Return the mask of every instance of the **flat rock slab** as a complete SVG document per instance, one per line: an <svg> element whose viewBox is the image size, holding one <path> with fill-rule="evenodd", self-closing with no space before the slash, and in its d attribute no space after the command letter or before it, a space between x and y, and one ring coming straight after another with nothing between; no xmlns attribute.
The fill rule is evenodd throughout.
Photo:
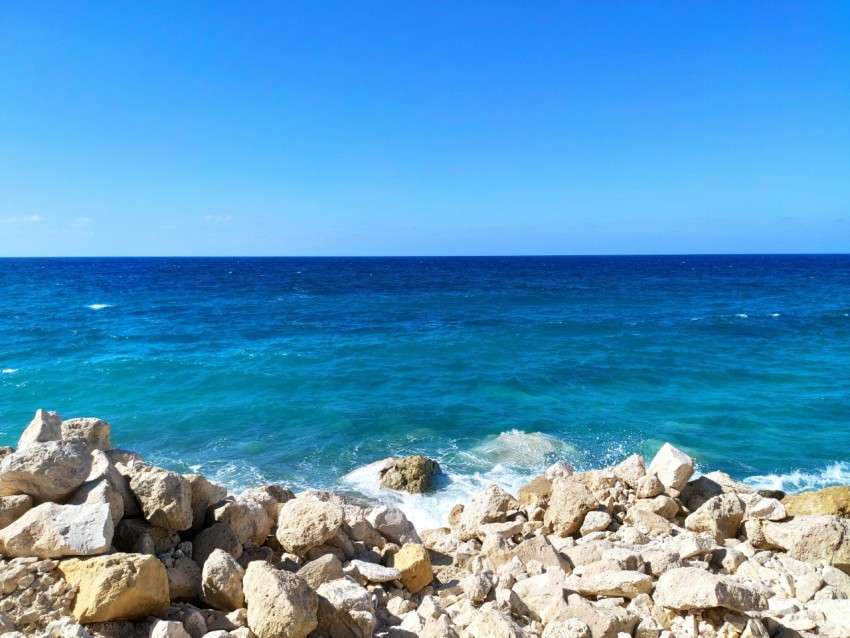
<svg viewBox="0 0 850 638"><path fill-rule="evenodd" d="M0 531L0 550L4 555L14 557L34 556L40 558L56 558L70 556L90 556L104 553L109 550L114 533L109 504L60 505L53 503L44 503L27 511L16 521Z"/></svg>
<svg viewBox="0 0 850 638"><path fill-rule="evenodd" d="M680 610L706 609L720 607L741 612L767 609L767 603L756 590L737 581L732 577L713 574L698 568L687 567L669 570L660 577L656 585L654 597L656 604L673 609Z"/></svg>

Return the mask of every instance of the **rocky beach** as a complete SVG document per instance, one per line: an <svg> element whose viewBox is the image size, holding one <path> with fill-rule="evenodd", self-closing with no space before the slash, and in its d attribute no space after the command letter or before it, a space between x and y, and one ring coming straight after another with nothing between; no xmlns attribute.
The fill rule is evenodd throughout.
<svg viewBox="0 0 850 638"><path fill-rule="evenodd" d="M135 452L113 448L110 424L97 418L63 418L39 409L15 447L0 450L0 634L5 636L199 638L453 637L458 638L781 638L850 636L850 490L840 487L788 496L781 492L757 491L719 471L695 476L694 460L668 443L649 461L636 454L608 469L579 472L562 460L512 494L493 484L453 509L444 528L416 530L401 510L322 490L294 493L283 485L263 485L236 494L199 474L180 474L148 463ZM439 466L428 458L387 459L380 472L385 488L425 492Z"/></svg>

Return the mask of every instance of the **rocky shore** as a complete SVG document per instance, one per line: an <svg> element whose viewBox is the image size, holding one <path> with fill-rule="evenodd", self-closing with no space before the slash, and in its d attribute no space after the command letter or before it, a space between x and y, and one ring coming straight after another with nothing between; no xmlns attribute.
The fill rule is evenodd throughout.
<svg viewBox="0 0 850 638"><path fill-rule="evenodd" d="M58 414L39 410L14 448L0 448L0 635L7 637L284 638L403 637L454 638L791 638L795 636L850 637L850 530L848 489L841 487L786 498L783 493L759 493L717 471L694 479L694 461L667 443L648 464L637 454L608 469L578 473L562 460L512 495L493 484L451 512L448 528L416 530L401 511L326 492L293 493L281 485L267 485L236 494L198 474L183 475L146 463L137 453L112 448L109 423L93 418L63 420ZM381 478L402 489L425 490L437 464L419 457L389 460Z"/></svg>

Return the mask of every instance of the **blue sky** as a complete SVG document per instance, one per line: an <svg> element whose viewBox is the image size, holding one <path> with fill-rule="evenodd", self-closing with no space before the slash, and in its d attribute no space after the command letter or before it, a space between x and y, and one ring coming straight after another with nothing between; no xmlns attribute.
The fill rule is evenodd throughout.
<svg viewBox="0 0 850 638"><path fill-rule="evenodd" d="M850 252L850 2L496 2L61 2L0 1L0 255L361 255Z"/></svg>

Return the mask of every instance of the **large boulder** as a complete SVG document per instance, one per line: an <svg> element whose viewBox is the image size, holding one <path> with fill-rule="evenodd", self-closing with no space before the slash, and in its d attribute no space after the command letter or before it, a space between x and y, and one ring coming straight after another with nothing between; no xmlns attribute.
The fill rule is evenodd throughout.
<svg viewBox="0 0 850 638"><path fill-rule="evenodd" d="M90 504L106 504L109 506L113 525L116 527L124 516L124 501L120 492L105 478L100 478L85 482L75 491L67 501L67 504L75 505Z"/></svg>
<svg viewBox="0 0 850 638"><path fill-rule="evenodd" d="M592 638L617 638L624 634L631 636L639 622L639 618L618 607L603 608L588 605L571 605L564 611L559 614L557 620L566 621L572 619L580 621L590 629Z"/></svg>
<svg viewBox="0 0 850 638"><path fill-rule="evenodd" d="M379 506L369 512L366 522L384 538L394 543L401 545L405 543L417 543L421 542L414 526L400 509L393 507ZM360 533L353 537L362 536L366 537L370 536L368 527L361 525L357 527L356 523L352 528L353 533L358 528ZM383 547L376 538L373 546Z"/></svg>
<svg viewBox="0 0 850 638"><path fill-rule="evenodd" d="M110 434L111 428L109 423L97 418L74 418L62 422L61 431L62 439L67 440L74 440L83 443L89 451L98 450L107 451L112 449Z"/></svg>
<svg viewBox="0 0 850 638"><path fill-rule="evenodd" d="M831 515L841 518L850 518L850 486L844 485L829 487L816 491L805 492L785 496L781 501L788 516L817 515Z"/></svg>
<svg viewBox="0 0 850 638"><path fill-rule="evenodd" d="M6 556L16 557L33 556L41 558L57 558L67 556L90 556L104 553L109 550L114 531L108 504L82 505L60 505L53 503L44 503L27 511L16 521L0 531L0 553Z"/></svg>
<svg viewBox="0 0 850 638"><path fill-rule="evenodd" d="M552 480L544 476L539 476L532 479L526 484L520 487L518 491L518 501L520 506L535 506L545 504L551 496L552 488Z"/></svg>
<svg viewBox="0 0 850 638"><path fill-rule="evenodd" d="M492 483L473 496L463 509L453 528L453 532L464 541L470 540L483 535L479 528L482 524L493 523L502 523L506 521L508 511L519 508L519 502L503 489Z"/></svg>
<svg viewBox="0 0 850 638"><path fill-rule="evenodd" d="M668 570L658 579L653 597L656 604L673 609L685 611L720 607L739 612L759 611L767 608L767 603L757 590L738 581L733 577L713 574L700 568L685 567Z"/></svg>
<svg viewBox="0 0 850 638"><path fill-rule="evenodd" d="M214 550L223 550L237 560L243 554L243 546L238 540L227 522L218 522L200 532L193 541L193 559L201 568Z"/></svg>
<svg viewBox="0 0 850 638"><path fill-rule="evenodd" d="M276 569L265 562L255 561L248 565L243 582L243 588L248 610L247 614L248 626L258 638L304 638L317 627L318 597L305 581L294 574Z"/></svg>
<svg viewBox="0 0 850 638"><path fill-rule="evenodd" d="M682 490L680 498L682 502L689 511L694 512L709 499L722 494L734 493L739 494L755 494L755 490L741 482L737 481L727 474L719 471L712 471L689 481Z"/></svg>
<svg viewBox="0 0 850 638"><path fill-rule="evenodd" d="M557 535L562 537L571 536L579 531L587 513L597 508L599 504L590 489L579 483L570 479L556 479L553 483L552 494L544 518L544 525Z"/></svg>
<svg viewBox="0 0 850 638"><path fill-rule="evenodd" d="M783 549L793 558L812 563L824 561L850 575L850 520L823 515L795 516L783 522L765 521L761 523L761 531L766 542L771 546Z"/></svg>
<svg viewBox="0 0 850 638"><path fill-rule="evenodd" d="M303 496L284 503L280 510L276 535L277 539L286 551L299 555L305 555L309 550L321 545L335 536L343 522L344 511L336 503L321 501L314 498Z"/></svg>
<svg viewBox="0 0 850 638"><path fill-rule="evenodd" d="M437 462L424 456L414 455L401 458L393 457L385 460L383 466L379 472L380 487L413 493L425 493L430 489L433 477L441 473L441 468Z"/></svg>
<svg viewBox="0 0 850 638"><path fill-rule="evenodd" d="M17 449L23 450L35 444L50 441L60 440L62 436L61 428L62 424L62 418L58 413L48 411L38 408L33 419L23 432L18 442Z"/></svg>
<svg viewBox="0 0 850 638"><path fill-rule="evenodd" d="M313 589L317 589L322 583L346 577L341 562L335 555L329 553L306 563L298 570L297 575L305 580Z"/></svg>
<svg viewBox="0 0 850 638"><path fill-rule="evenodd" d="M697 533L706 532L712 534L718 542L735 537L739 526L743 520L746 508L743 500L736 493L725 493L709 499L685 519L685 527L690 531Z"/></svg>
<svg viewBox="0 0 850 638"><path fill-rule="evenodd" d="M0 496L23 494L30 495L37 501L59 501L68 496L85 481L91 469L92 456L82 443L71 441L49 441L41 443L36 443L5 457L0 465Z"/></svg>
<svg viewBox="0 0 850 638"><path fill-rule="evenodd" d="M99 450L92 450L92 466L87 481L102 479L106 480L109 484L121 497L123 504L123 516L130 517L140 516L142 512L125 476L121 474L110 458L109 453Z"/></svg>
<svg viewBox="0 0 850 638"><path fill-rule="evenodd" d="M201 598L201 586L202 576L200 568L192 559L186 556L180 556L170 560L166 568L169 586L169 593L171 600L176 600L196 602Z"/></svg>
<svg viewBox="0 0 850 638"><path fill-rule="evenodd" d="M633 454L616 466L612 468L613 473L624 483L629 487L636 490L639 482L646 474L646 467L644 458L638 454Z"/></svg>
<svg viewBox="0 0 850 638"><path fill-rule="evenodd" d="M205 525L207 511L209 507L227 497L228 492L226 487L220 484L210 481L204 476L200 474L188 474L183 477L189 482L191 494L191 504L193 515L193 524L191 530L195 534L201 531Z"/></svg>
<svg viewBox="0 0 850 638"><path fill-rule="evenodd" d="M243 589L243 579L246 572L231 555L221 550L214 550L204 564L201 581L202 585L202 600L216 609L229 612L244 607L245 600Z"/></svg>
<svg viewBox="0 0 850 638"><path fill-rule="evenodd" d="M209 507L206 515L208 524L224 521L229 524L240 543L245 544L252 543L256 545L262 545L270 533L274 523L260 504L250 499L228 497Z"/></svg>
<svg viewBox="0 0 850 638"><path fill-rule="evenodd" d="M281 506L285 503L295 498L294 493L289 489L283 486L276 484L268 484L259 487L246 490L240 494L240 499L247 499L259 503L264 509L271 520L275 522L278 520Z"/></svg>
<svg viewBox="0 0 850 638"><path fill-rule="evenodd" d="M669 443L665 443L654 457L647 471L647 475L656 474L661 482L666 488L681 491L694 471L694 461L687 455L679 450Z"/></svg>
<svg viewBox="0 0 850 638"><path fill-rule="evenodd" d="M319 598L316 633L325 638L370 638L377 624L377 620L369 591L348 578L343 578L321 584L316 590Z"/></svg>
<svg viewBox="0 0 850 638"><path fill-rule="evenodd" d="M631 570L607 571L583 576L576 589L583 595L634 598L639 595L648 593L652 590L653 584L652 577L641 572Z"/></svg>
<svg viewBox="0 0 850 638"><path fill-rule="evenodd" d="M121 468L128 478L130 488L141 505L145 518L154 526L173 531L182 531L192 528L193 517L191 488L189 482L180 474L141 462L136 462Z"/></svg>
<svg viewBox="0 0 850 638"><path fill-rule="evenodd" d="M59 569L67 582L80 588L72 605L72 613L79 622L86 623L138 619L161 613L169 606L169 590L165 567L156 557L144 555L119 553L87 559L72 559L60 562Z"/></svg>

